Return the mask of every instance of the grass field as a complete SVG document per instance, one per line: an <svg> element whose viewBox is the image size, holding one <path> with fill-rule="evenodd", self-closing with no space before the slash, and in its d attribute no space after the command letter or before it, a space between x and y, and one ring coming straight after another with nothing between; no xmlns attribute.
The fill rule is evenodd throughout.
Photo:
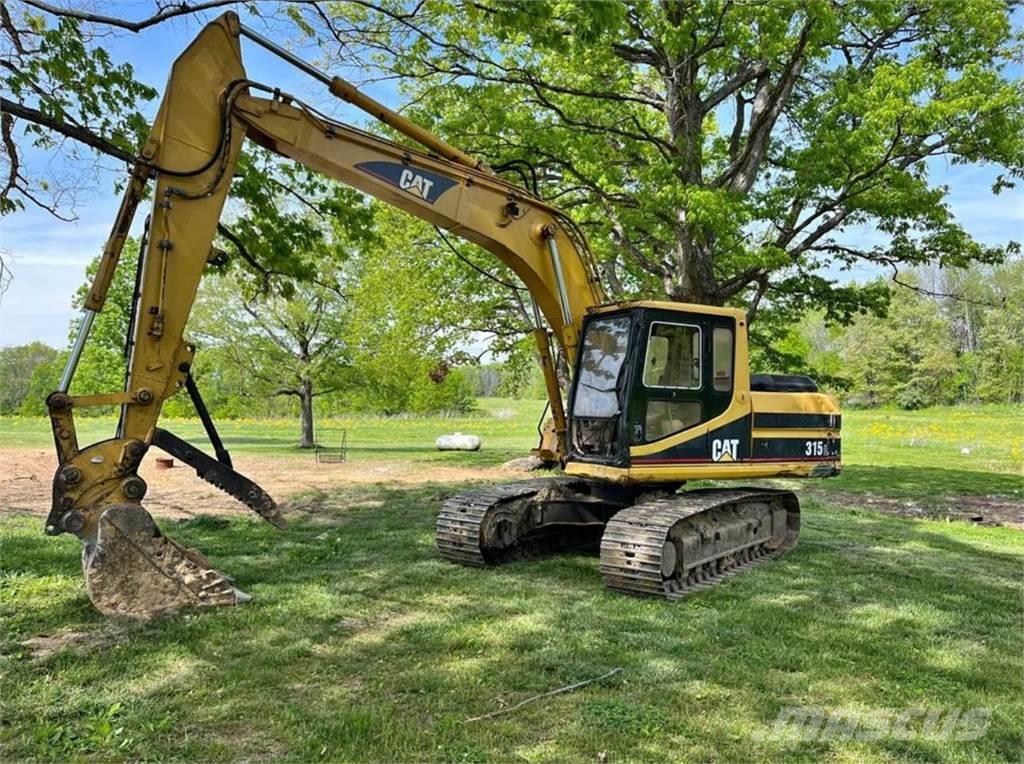
<svg viewBox="0 0 1024 764"><path fill-rule="evenodd" d="M912 497L926 502L948 495L1024 497L1021 472L1024 461L1024 412L1019 408L1004 406L936 408L918 412L890 410L846 411L843 422L843 475L824 484L828 489ZM536 444L536 424L543 409L543 402L484 398L472 414L442 418L352 416L321 421L317 438L328 445L339 444L342 430L347 431L350 460L357 461L395 459L489 467L521 455ZM295 447L299 434L296 420L229 420L217 423L223 439L232 452L270 454L285 457L309 458L309 453ZM48 420L40 418L0 417L0 446L27 446L53 448ZM483 439L484 449L476 453L438 452L433 448L436 436L453 432L475 433ZM79 440L86 443L110 437L116 424L113 418L78 418ZM162 426L198 445L207 442L200 423L194 420L165 420Z"/></svg>
<svg viewBox="0 0 1024 764"><path fill-rule="evenodd" d="M301 499L318 513L296 518L286 535L246 518L203 518L164 526L171 537L202 549L256 598L246 605L139 624L105 621L91 609L80 581L77 540L41 536L38 516L0 520L0 760L28 758L356 761L821 761L1020 761L1024 740L1024 534L1017 530L887 516L851 504L850 496L882 496L923 504L967 498L1022 499L1020 409L988 407L904 412L847 412L844 416L844 474L805 491L801 545L790 554L678 605L613 595L602 587L595 557L572 555L484 570L461 569L438 560L431 538L439 502L460 486L353 486ZM403 459L476 465L495 464L530 447L538 404L487 400L478 416L454 420L354 418L329 425L348 428L354 460ZM772 734L777 716L787 707L874 713L988 710L988 728L978 740L940 740L928 735L803 740ZM290 455L293 424L228 423L223 432L233 449ZM47 423L0 419L0 446L49 445ZM617 668L613 677L485 721L467 719ZM433 437L456 430L481 434L486 448L477 455L435 453ZM53 634L64 647L40 658L22 642ZM83 419L84 441L111 424ZM195 425L175 422L169 429L191 437Z"/></svg>

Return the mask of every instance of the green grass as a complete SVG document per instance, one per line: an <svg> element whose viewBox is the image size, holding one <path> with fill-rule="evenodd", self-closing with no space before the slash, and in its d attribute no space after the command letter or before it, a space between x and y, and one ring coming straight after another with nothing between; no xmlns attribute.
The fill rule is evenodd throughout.
<svg viewBox="0 0 1024 764"><path fill-rule="evenodd" d="M1024 498L1022 467L1024 463L1024 408L1008 406L964 407L935 408L916 412L894 410L846 411L843 415L843 474L827 483L828 488L904 497L932 498L944 495L998 495Z"/></svg>
<svg viewBox="0 0 1024 764"><path fill-rule="evenodd" d="M431 541L438 504L459 486L361 486L305 497L320 509L282 534L254 520L204 518L164 526L170 536L204 551L256 598L246 605L139 624L106 621L92 610L81 585L76 539L42 537L38 518L18 517L0 521L0 759L404 761L889 761L1017 761L1024 745L1024 533L1010 529L897 518L860 510L837 510L828 502L828 490L926 498L937 492L1014 496L1019 489L1019 410L989 408L916 412L849 412L844 419L846 473L805 500L801 544L790 554L678 605L620 596L603 589L595 557L570 555L485 570L463 569L438 560ZM770 736L777 715L786 706L862 711L988 708L993 715L985 735L974 741L912 739L801 741ZM417 442L402 451L404 439L460 429L495 439L495 449L514 453L529 446L533 411L505 419L481 416L476 430L458 420L359 420L349 433L362 432L373 447L357 458L435 458ZM29 638L75 631L104 641L34 661L21 642ZM546 691L617 668L623 672L598 684L538 701L494 720L464 721ZM237 443L241 450L288 453L288 429L274 436L261 428L260 442ZM37 437L26 423L3 420L0 443ZM961 461L964 446L978 459Z"/></svg>
<svg viewBox="0 0 1024 764"><path fill-rule="evenodd" d="M317 421L317 439L326 446L338 446L342 430L346 431L350 459L354 461L389 459L402 459L457 463L473 466L491 466L523 454L537 442L536 426L544 407L544 402L494 398L480 400L476 410L463 415L440 417L406 415L391 417L360 415L326 418ZM218 420L217 429L231 452L308 457L308 452L298 448L299 432L297 419ZM0 448L7 446L52 447L52 436L48 419L40 417L0 417ZM116 417L77 417L76 422L80 443L89 443L112 437L116 424ZM481 437L485 448L476 453L437 452L434 446L437 436L455 432L472 433ZM210 450L204 431L198 420L161 419L161 427Z"/></svg>

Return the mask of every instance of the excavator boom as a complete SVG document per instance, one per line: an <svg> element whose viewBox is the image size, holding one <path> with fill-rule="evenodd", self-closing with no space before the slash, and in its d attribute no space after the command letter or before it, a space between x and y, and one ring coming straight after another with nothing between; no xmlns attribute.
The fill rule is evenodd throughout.
<svg viewBox="0 0 1024 764"><path fill-rule="evenodd" d="M74 533L84 542L83 563L90 599L104 613L143 617L191 606L231 604L248 598L200 554L165 538L141 504L147 489L137 467L151 446L164 449L276 527L286 527L279 508L265 491L235 470L213 427L190 372L195 348L185 340L185 330L245 139L481 246L510 268L531 293L536 321L535 335L553 422L536 453L565 467L569 478L489 489L446 502L438 522L437 543L442 556L468 565L492 564L529 549L573 544L608 526L602 545L602 568L612 588L679 597L713 571L732 570L793 548L799 528L799 509L793 494L753 489L695 496L683 504L670 496L686 479L823 475L838 471L838 409L834 400L808 387L759 392L748 370L746 318L741 310L669 303L607 304L583 235L565 213L338 78L320 72L226 14L206 26L176 61L149 137L138 158L84 307L82 322L58 390L47 398L58 457L47 534ZM153 188L127 345L128 363L125 391L91 396L70 395L74 373L96 314L102 309L135 214L151 182ZM333 95L361 109L417 145L398 143L330 119L299 99L248 79L241 61L242 36L267 48L322 82ZM217 453L209 456L158 426L163 401L183 389L190 395ZM115 437L80 448L74 422L75 408L117 404L122 410ZM574 377L566 407L555 365L552 337Z"/></svg>
<svg viewBox="0 0 1024 764"><path fill-rule="evenodd" d="M85 541L84 567L91 599L104 612L146 616L190 605L219 604L244 596L196 552L184 549L162 535L141 505L147 487L136 471L149 446L157 445L196 469L198 474L280 528L286 526L273 499L232 467L225 452L214 459L157 426L163 401L185 387L202 415L206 412L190 374L194 348L184 338L185 326L206 264L245 138L482 246L508 265L529 289L539 316L543 316L567 359L574 358L579 326L586 311L604 299L581 237L564 214L340 79L325 76L240 24L236 14L228 13L206 26L175 62L156 119L132 175L84 307L81 325L58 390L47 399L60 463L54 479L54 501L45 529L49 534L74 533ZM150 180L154 188L129 338L127 382L123 393L72 397L70 387L95 315L102 309L126 238ZM328 119L308 105L245 77L239 40L242 33L324 81L330 91L422 145L418 150ZM110 404L122 406L116 437L80 449L73 414L76 408ZM539 322L536 334L546 366L557 438L545 455L564 459L566 423L547 331ZM215 444L216 433L204 418ZM157 584L138 587L141 579Z"/></svg>

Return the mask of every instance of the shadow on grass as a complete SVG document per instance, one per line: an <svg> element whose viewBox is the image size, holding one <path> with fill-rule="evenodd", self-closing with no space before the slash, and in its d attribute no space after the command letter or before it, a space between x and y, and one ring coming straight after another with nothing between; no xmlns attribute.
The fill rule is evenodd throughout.
<svg viewBox="0 0 1024 764"><path fill-rule="evenodd" d="M827 481L827 488L895 496L919 497L926 501L930 497L946 495L990 495L1021 496L1024 491L1024 476L1010 474L931 467L901 466L875 466L853 464L844 466L840 475Z"/></svg>
<svg viewBox="0 0 1024 764"><path fill-rule="evenodd" d="M100 753L113 758L285 756L303 760L468 760L524 758L591 761L602 752L610 759L659 760L901 756L919 758L1005 760L1020 752L1020 583L1024 545L1011 531L951 527L882 517L834 513L812 502L806 509L801 545L790 554L681 604L625 597L603 589L595 557L571 555L483 570L464 569L439 560L433 548L433 524L440 499L456 487L433 486L406 490L377 488L382 506L360 506L367 489L318 494L318 514L281 533L250 520L232 520L224 530L203 519L167 525L168 535L202 550L257 597L250 605L170 618L137 627L119 649L80 656L64 653L40 667L13 657L2 680L10 721L9 755ZM89 609L77 577L77 548L44 538L21 522L4 535L5 616L13 616L4 652L16 651L15 641L60 629L99 630L109 627ZM975 742L908 740L803 742L760 738L785 705L832 708L991 707L995 716L987 735ZM617 667L625 669L617 679L532 705L499 720L465 725L464 719ZM114 703L129 741L89 742L90 720ZM37 741L50 728L72 731L52 744ZM171 719L173 730L152 725L152 719ZM46 601L60 592L60 607Z"/></svg>

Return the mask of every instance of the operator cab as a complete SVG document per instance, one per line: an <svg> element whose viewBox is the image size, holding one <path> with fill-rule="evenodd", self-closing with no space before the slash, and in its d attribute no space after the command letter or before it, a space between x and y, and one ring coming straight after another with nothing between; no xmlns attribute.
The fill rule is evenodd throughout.
<svg viewBox="0 0 1024 764"><path fill-rule="evenodd" d="M737 362L735 358L737 320L745 324L742 311L712 308L710 313L702 306L685 306L668 303L647 303L590 316L584 323L575 379L570 400L570 460L597 462L613 466L628 466L630 447L654 443L722 415L732 402Z"/></svg>

